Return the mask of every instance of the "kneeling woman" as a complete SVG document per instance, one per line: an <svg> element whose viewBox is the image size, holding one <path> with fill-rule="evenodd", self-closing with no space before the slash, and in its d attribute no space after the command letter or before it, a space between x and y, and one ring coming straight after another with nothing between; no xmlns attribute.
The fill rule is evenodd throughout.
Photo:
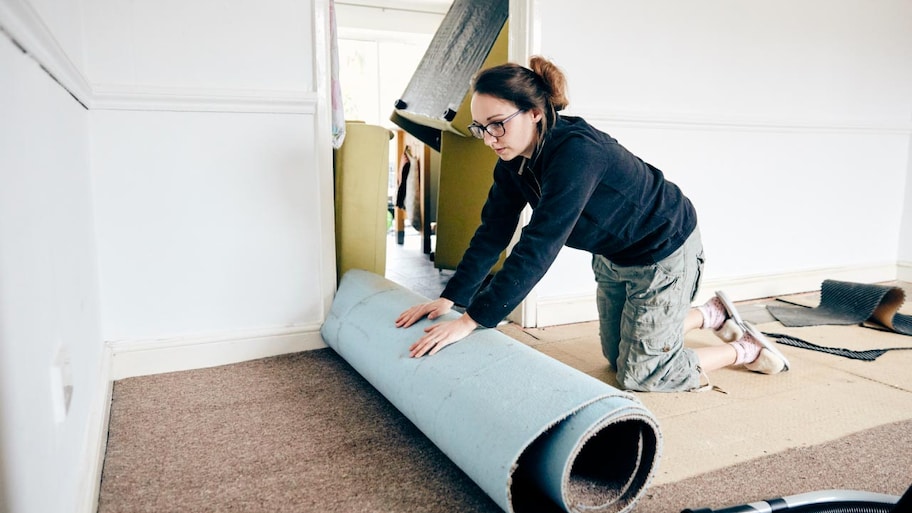
<svg viewBox="0 0 912 513"><path fill-rule="evenodd" d="M593 253L592 265L597 283L602 349L623 388L644 391L681 391L701 388L701 373L730 365L741 365L770 374L788 367L786 360L761 334L742 321L722 293L696 309L690 307L696 293L703 264L703 251L694 207L682 191L659 170L636 157L617 142L582 119L557 114L567 106L564 75L554 64L540 57L533 57L529 68L511 63L481 71L473 80L471 132L498 154L493 183L481 214L481 224L440 298L405 310L396 320L397 327L408 327L425 316L432 320L450 311L454 304L467 306L459 319L432 324L410 348L411 357L432 355L481 326L493 327L511 312L545 274L564 245ZM732 343L695 349L683 348L684 333L697 328L713 328ZM526 204L534 209L530 220L500 271L482 288L484 280L512 238Z"/></svg>

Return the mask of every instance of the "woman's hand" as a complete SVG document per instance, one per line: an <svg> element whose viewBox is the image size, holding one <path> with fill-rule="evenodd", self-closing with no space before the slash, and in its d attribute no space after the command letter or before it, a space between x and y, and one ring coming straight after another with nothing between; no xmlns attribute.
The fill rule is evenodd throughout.
<svg viewBox="0 0 912 513"><path fill-rule="evenodd" d="M430 326L425 329L425 335L409 347L411 357L420 357L426 354L432 356L446 346L462 339L469 335L479 325L467 314L463 314L460 318L450 321L444 321Z"/></svg>
<svg viewBox="0 0 912 513"><path fill-rule="evenodd" d="M435 319L449 312L454 304L453 301L443 298L438 299L425 303L412 306L401 314L395 321L396 327L409 327L419 320L426 316L431 320Z"/></svg>

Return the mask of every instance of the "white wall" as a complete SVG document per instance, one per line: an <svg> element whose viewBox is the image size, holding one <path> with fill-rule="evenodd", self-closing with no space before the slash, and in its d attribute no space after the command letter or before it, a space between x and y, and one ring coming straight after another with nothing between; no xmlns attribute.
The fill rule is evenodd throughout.
<svg viewBox="0 0 912 513"><path fill-rule="evenodd" d="M311 242L320 239L318 188L314 184L314 140L312 115L278 115L243 113L96 111L92 113L93 159L102 291L103 334L107 341L152 339L322 322L322 298L312 292L320 289L320 254Z"/></svg>
<svg viewBox="0 0 912 513"><path fill-rule="evenodd" d="M84 501L94 476L84 474L91 468L93 428L101 424L104 383L99 381L105 362L100 332L96 253L88 149L88 112L51 78L31 57L21 52L5 34L0 34L0 173L0 419L0 510L18 513L51 513L72 511ZM51 366L60 350L69 354L73 390L68 415L59 422L55 419L51 383Z"/></svg>
<svg viewBox="0 0 912 513"><path fill-rule="evenodd" d="M129 350L141 373L163 370L150 364L149 349L190 345L217 347L247 333L251 346L262 345L264 339L298 338L291 348L317 344L326 300L332 293L332 233L324 207L331 206L331 170L319 170L318 98L314 54L314 3L286 0L259 2L120 2L109 0L85 1L86 66L95 99L91 113L92 163L98 222L103 337L115 347L115 367ZM184 368L223 363L242 357L237 354L221 359L187 359ZM288 344L280 343L264 352L287 350Z"/></svg>
<svg viewBox="0 0 912 513"><path fill-rule="evenodd" d="M152 2L0 0L0 273L0 513L93 511L105 433L111 378L211 365L322 346L318 331L335 286L332 208L332 179L328 97L326 1L206 2ZM50 367L61 348L70 355L73 391L69 415L60 424L53 418Z"/></svg>
<svg viewBox="0 0 912 513"><path fill-rule="evenodd" d="M97 94L115 91L144 95L193 90L203 99L221 91L248 92L260 97L275 92L299 93L313 90L312 17L313 1L269 0L263 2L206 0L202 1L163 0L152 2L126 2L115 0L87 0L83 3L86 40L86 72Z"/></svg>
<svg viewBox="0 0 912 513"><path fill-rule="evenodd" d="M826 277L870 281L895 279L901 231L910 161L909 147L912 119L912 3L896 0L826 2L821 0L759 2L722 0L672 2L659 0L587 2L580 0L530 2L535 10L537 51L555 61L567 74L570 86L570 114L582 115L677 182L697 206L707 258L703 293L722 285L740 299L817 288ZM571 315L555 319L545 310L553 303L590 305L594 289L587 256L567 250L537 288L540 312L548 322L578 320Z"/></svg>

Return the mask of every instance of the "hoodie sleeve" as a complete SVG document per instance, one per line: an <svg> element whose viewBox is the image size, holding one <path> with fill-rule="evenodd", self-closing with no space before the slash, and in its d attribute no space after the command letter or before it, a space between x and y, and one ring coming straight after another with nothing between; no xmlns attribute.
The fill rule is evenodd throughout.
<svg viewBox="0 0 912 513"><path fill-rule="evenodd" d="M510 169L500 161L494 171L494 182L489 192L481 213L481 224L477 229L453 276L449 280L441 296L448 299L461 306L469 305L473 297L512 239L518 223L520 214L527 203L509 175Z"/></svg>
<svg viewBox="0 0 912 513"><path fill-rule="evenodd" d="M492 328L516 307L544 275L567 240L600 180L603 168L610 165L610 156L599 150L599 145L585 136L571 136L561 141L556 148L546 148L540 157L541 167L540 176L541 198L533 213L529 223L522 231L521 236L500 270L485 289L479 292L465 311L479 324Z"/></svg>

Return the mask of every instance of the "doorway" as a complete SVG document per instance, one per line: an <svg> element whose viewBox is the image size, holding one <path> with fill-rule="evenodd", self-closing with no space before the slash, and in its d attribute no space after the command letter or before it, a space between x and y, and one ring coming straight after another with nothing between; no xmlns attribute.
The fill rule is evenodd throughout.
<svg viewBox="0 0 912 513"><path fill-rule="evenodd" d="M420 205L411 186L420 175L419 166L429 166L431 156L422 149L389 119L395 102L405 89L453 0L345 0L335 2L340 67L339 74L346 120L355 120L384 127L393 132L389 150L386 255L386 278L429 298L437 298L453 271L436 269L432 259L436 239L431 228L437 199L428 193ZM401 182L409 197L401 199L408 205L403 209L397 209L397 196L401 196L400 179L406 160L410 169L411 180ZM421 222L414 222L416 215L422 218ZM397 213L402 220L397 224ZM430 186L424 190L437 190Z"/></svg>

